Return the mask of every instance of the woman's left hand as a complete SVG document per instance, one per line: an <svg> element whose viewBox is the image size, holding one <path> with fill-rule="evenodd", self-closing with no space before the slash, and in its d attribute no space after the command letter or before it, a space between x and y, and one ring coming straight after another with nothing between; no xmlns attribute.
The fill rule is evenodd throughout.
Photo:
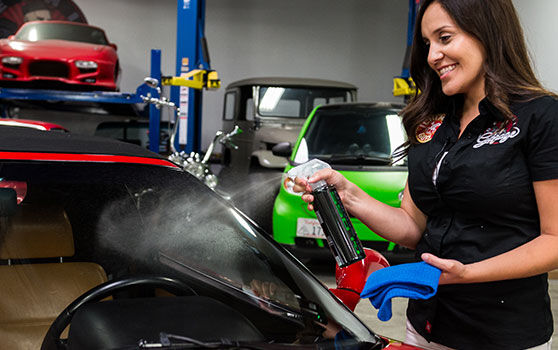
<svg viewBox="0 0 558 350"><path fill-rule="evenodd" d="M438 268L442 271L439 281L439 285L448 284L457 284L465 282L465 277L467 266L456 260L450 259L442 259L433 255L428 253L425 253L421 255L422 260L431 265Z"/></svg>

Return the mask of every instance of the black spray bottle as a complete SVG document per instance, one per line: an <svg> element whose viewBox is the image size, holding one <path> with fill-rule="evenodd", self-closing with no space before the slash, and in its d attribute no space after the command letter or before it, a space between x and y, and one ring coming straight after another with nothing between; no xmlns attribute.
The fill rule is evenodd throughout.
<svg viewBox="0 0 558 350"><path fill-rule="evenodd" d="M326 184L325 180L310 184L314 198L313 204L317 217L326 237L330 249L337 263L341 268L361 260L366 256L362 245L355 231L348 214L334 186ZM290 170L287 175L292 181L296 177L308 179L317 171L326 168L330 168L329 164L317 159L313 159Z"/></svg>

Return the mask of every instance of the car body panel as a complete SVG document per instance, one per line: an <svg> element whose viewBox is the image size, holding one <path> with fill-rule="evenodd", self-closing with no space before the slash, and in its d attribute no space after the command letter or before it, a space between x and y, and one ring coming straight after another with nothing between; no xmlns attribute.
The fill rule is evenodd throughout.
<svg viewBox="0 0 558 350"><path fill-rule="evenodd" d="M118 78L120 69L115 45L108 42L103 30L99 28L80 23L59 21L41 21L37 22L29 22L23 25L14 36L0 40L0 85L7 87L27 87L34 88L41 87L94 90L118 90ZM59 38L40 40L20 40L17 36L29 26L34 26L39 30L45 26L68 26L68 33L72 32L71 28L88 28L102 36L98 43L80 42L73 38L65 40L62 33ZM85 68L81 69L76 66L76 61L90 61L96 63L97 68ZM1 60L7 57L17 57L21 58L21 63L17 64L2 63Z"/></svg>
<svg viewBox="0 0 558 350"><path fill-rule="evenodd" d="M275 200L273 212L273 235L275 240L297 250L297 236L303 239L300 243L306 247L325 247L323 232L319 227L315 213L307 209L307 205L301 200L299 196L286 190L282 185L278 195ZM400 206L402 193L406 182L407 170L406 166L393 166L388 164L380 165L372 165L357 161L353 164L330 164L332 168L339 171L350 181L354 183L371 196L382 202L395 207ZM320 118L320 113L330 113L339 113L363 110L385 110L396 115L402 106L397 104L381 103L358 103L354 104L344 104L315 107L302 128L289 160L290 164L284 169L284 176L292 168L302 162L308 161L307 156L298 159L307 146L305 139L309 133L309 129L312 123L318 123L315 119ZM387 241L373 232L359 220L355 218L350 218L355 230L364 244L379 250L393 250L395 245ZM313 140L317 143L333 144L336 133L343 132L349 123L347 118L344 122L340 120L338 128L330 126L331 136L328 140Z"/></svg>
<svg viewBox="0 0 558 350"><path fill-rule="evenodd" d="M33 120L23 119L0 118L0 125L5 126L22 127L33 128L39 130L48 131L52 131L69 132L67 129L57 124L46 122Z"/></svg>

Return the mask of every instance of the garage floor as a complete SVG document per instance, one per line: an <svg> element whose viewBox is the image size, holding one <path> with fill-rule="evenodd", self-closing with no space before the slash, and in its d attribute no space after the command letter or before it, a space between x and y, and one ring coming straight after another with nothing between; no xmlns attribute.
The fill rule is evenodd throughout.
<svg viewBox="0 0 558 350"><path fill-rule="evenodd" d="M371 329L379 334L398 340L404 340L405 336L405 312L407 303L407 299L399 298L392 299L392 310L393 316L389 321L385 322L379 320L376 315L378 311L366 300L361 300L355 311L359 318ZM558 350L558 270L549 274L549 285L554 321L554 326L555 332L553 336L552 350ZM323 265L319 266L308 266L315 273L317 277L329 287L335 287L335 279L333 269Z"/></svg>

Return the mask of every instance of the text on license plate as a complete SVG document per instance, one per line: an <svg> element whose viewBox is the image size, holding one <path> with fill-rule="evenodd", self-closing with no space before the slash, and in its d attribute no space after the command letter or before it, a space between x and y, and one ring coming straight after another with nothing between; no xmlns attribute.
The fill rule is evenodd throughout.
<svg viewBox="0 0 558 350"><path fill-rule="evenodd" d="M301 218L297 218L297 226L296 235L297 237L316 238L325 239L324 233L317 219Z"/></svg>

